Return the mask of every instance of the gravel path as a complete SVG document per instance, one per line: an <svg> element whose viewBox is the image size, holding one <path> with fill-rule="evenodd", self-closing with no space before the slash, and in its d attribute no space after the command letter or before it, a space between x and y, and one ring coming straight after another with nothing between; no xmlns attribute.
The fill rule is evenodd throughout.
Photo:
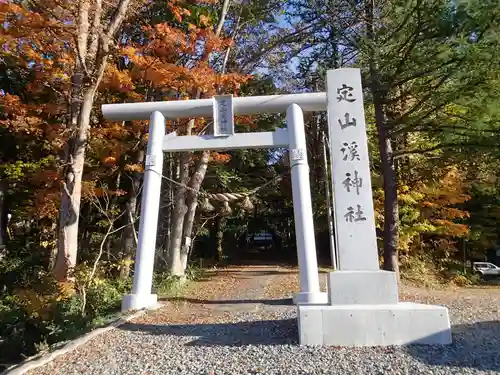
<svg viewBox="0 0 500 375"><path fill-rule="evenodd" d="M500 374L500 289L462 289L434 291L402 286L401 299L446 305L450 308L454 331L454 344L443 347L418 346L377 348L300 347L296 345L297 333L295 308L289 304L290 291L297 289L297 275L295 271L273 267L257 267L229 270L191 290L188 298L181 298L168 302L165 307L105 334L72 352L60 357L47 366L31 371L30 374L51 374L204 374L208 375L231 374L432 374Z"/></svg>

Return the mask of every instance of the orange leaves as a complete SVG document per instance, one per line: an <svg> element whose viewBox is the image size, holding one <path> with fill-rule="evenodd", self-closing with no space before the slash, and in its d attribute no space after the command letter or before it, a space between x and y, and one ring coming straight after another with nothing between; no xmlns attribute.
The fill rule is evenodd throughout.
<svg viewBox="0 0 500 375"><path fill-rule="evenodd" d="M126 92L134 90L135 87L129 74L125 71L119 70L115 65L109 65L105 75L102 80L101 85L107 88L114 90L118 92Z"/></svg>
<svg viewBox="0 0 500 375"><path fill-rule="evenodd" d="M462 237L468 235L470 231L468 225L455 223L449 220L438 219L433 221L435 225L439 226L438 231L440 234L453 237Z"/></svg>
<svg viewBox="0 0 500 375"><path fill-rule="evenodd" d="M32 176L31 182L41 187L49 188L55 186L59 187L60 175L56 169L46 169L40 171Z"/></svg>
<svg viewBox="0 0 500 375"><path fill-rule="evenodd" d="M194 54L196 46L193 42L193 36L195 42L197 35L196 33L197 29L193 30L187 37L184 31L171 26L167 23L156 24L153 30L151 30L150 37L154 38L153 46L157 48L161 45L164 48L168 48L172 53L176 52L183 53Z"/></svg>
<svg viewBox="0 0 500 375"><path fill-rule="evenodd" d="M233 73L221 74L214 70L209 61L211 54L216 51L224 51L231 43L231 39L224 39L216 36L211 25L212 20L206 15L200 14L199 19L199 27L191 23L187 23L188 32L183 28L178 28L174 24L165 22L143 28L148 41L142 45L129 45L121 49L121 53L125 55L132 64L127 68L134 85L145 84L162 91L175 91L176 99L181 99L193 95L199 89L205 98L220 92L235 94L241 85L249 80L249 76ZM190 11L182 7L182 3L178 1L171 1L168 6L178 21L190 15Z"/></svg>
<svg viewBox="0 0 500 375"><path fill-rule="evenodd" d="M450 207L443 207L441 210L441 215L446 218L451 220L456 219L462 219L470 217L470 216L469 212Z"/></svg>
<svg viewBox="0 0 500 375"><path fill-rule="evenodd" d="M130 131L137 135L142 135L148 131L149 126L149 122L144 120L136 120L131 122L130 121L129 128L130 126Z"/></svg>
<svg viewBox="0 0 500 375"><path fill-rule="evenodd" d="M224 164L230 161L231 159L231 155L224 153L215 152L211 152L210 155L210 159L219 164Z"/></svg>
<svg viewBox="0 0 500 375"><path fill-rule="evenodd" d="M98 187L96 180L87 180L82 182L82 200L88 201L92 201L102 197L119 196L127 195L125 191L119 189L117 190L113 190L103 187Z"/></svg>
<svg viewBox="0 0 500 375"><path fill-rule="evenodd" d="M243 116L239 115L241 116L235 116L235 122L238 126L243 128L255 130L258 129L258 125L256 122L255 116L248 116L250 115Z"/></svg>
<svg viewBox="0 0 500 375"><path fill-rule="evenodd" d="M56 219L59 214L60 199L61 195L60 191L58 187L52 187L52 188L40 190L36 193L35 198L35 204L32 208L33 214L39 219L47 218L50 219Z"/></svg>
<svg viewBox="0 0 500 375"><path fill-rule="evenodd" d="M120 139L127 135L127 128L123 127L121 123L113 122L107 122L100 127L92 129L91 133L93 137L99 138L103 138Z"/></svg>
<svg viewBox="0 0 500 375"><path fill-rule="evenodd" d="M451 167L444 171L440 181L430 185L422 186L420 190L424 199L420 200L419 204L423 216L428 219L430 223L435 226L438 233L447 236L463 236L469 233L469 229L467 225L454 222L454 220L466 219L470 214L456 206L470 199L470 196L465 193L466 189L463 176L456 167Z"/></svg>
<svg viewBox="0 0 500 375"><path fill-rule="evenodd" d="M189 10L177 5L178 1L174 0L170 0L167 4L167 6L174 16L174 17L178 22L182 22L183 20L183 16L189 16L192 14Z"/></svg>
<svg viewBox="0 0 500 375"><path fill-rule="evenodd" d="M14 115L19 116L27 114L27 107L23 104L18 96L11 95L7 93L0 97L0 107L5 114L10 115Z"/></svg>
<svg viewBox="0 0 500 375"><path fill-rule="evenodd" d="M20 97L12 95L6 94L0 97L0 109L7 118L8 119L0 121L0 125L9 128L9 131L20 134L34 136L39 138L43 137L48 126L41 117L35 116L36 112L42 112L39 110L37 111L37 107L34 108L21 102Z"/></svg>
<svg viewBox="0 0 500 375"><path fill-rule="evenodd" d="M117 161L116 157L112 156L107 156L109 157L104 158L102 162L105 166L115 166L117 162Z"/></svg>

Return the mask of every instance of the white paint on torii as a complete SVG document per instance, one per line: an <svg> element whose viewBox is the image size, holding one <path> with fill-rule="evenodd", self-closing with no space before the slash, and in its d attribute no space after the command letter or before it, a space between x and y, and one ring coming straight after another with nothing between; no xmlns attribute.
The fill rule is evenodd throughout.
<svg viewBox="0 0 500 375"><path fill-rule="evenodd" d="M228 137L216 137L212 135L188 136L176 136L175 132L165 136L163 142L163 150L170 152L189 150L191 151L212 150L244 149L267 148L280 148L289 146L289 138L288 129L279 128L272 132L262 132L236 133L232 136Z"/></svg>
<svg viewBox="0 0 500 375"><path fill-rule="evenodd" d="M193 100L185 100L154 102L130 103L106 104L102 105L102 112L105 118L111 120L123 121L136 120L149 120L152 113L158 110L166 119L174 119L198 117L213 117L213 99L195 99ZM302 110L306 112L313 111L325 111L327 108L327 100L326 93L323 92L319 93L311 93L276 95L244 97L236 97L233 99L234 103L234 115L249 115L263 113L284 113L291 104L296 104L300 106Z"/></svg>

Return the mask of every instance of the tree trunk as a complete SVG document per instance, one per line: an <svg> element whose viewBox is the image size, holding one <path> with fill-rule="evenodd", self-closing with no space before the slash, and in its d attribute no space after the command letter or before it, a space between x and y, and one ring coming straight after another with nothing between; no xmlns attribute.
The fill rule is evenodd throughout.
<svg viewBox="0 0 500 375"><path fill-rule="evenodd" d="M127 195L128 199L126 203L126 216L125 221L128 225L124 227L122 234L122 262L120 272L120 278L125 279L129 277L133 257L137 248L135 227L135 223L137 216L137 209L138 197L142 180L142 173L133 172L130 178L130 187ZM141 143L131 160L132 164L139 164L143 162L145 155L145 145Z"/></svg>
<svg viewBox="0 0 500 375"><path fill-rule="evenodd" d="M7 242L6 235L7 216L5 204L5 200L7 185L4 181L0 180L0 259L2 259L5 247Z"/></svg>
<svg viewBox="0 0 500 375"><path fill-rule="evenodd" d="M169 270L174 275L183 277L184 276L191 245L191 234L194 222L197 204L197 194L183 186L178 186L175 198L174 208L172 216L172 225L169 258ZM204 150L196 171L189 182L191 188L198 191L203 181L207 168L209 156L209 150ZM187 184L189 176L189 168L190 152L184 152L181 158L181 176L180 180L181 184ZM229 6L231 0L224 0L222 5L221 12L218 24L215 30L215 36L218 37L222 31ZM191 135L194 127L194 118L189 123L187 128L186 135ZM199 100L201 93L200 87L192 97ZM210 53L205 58L208 63L210 58ZM188 194L187 200L185 195Z"/></svg>
<svg viewBox="0 0 500 375"><path fill-rule="evenodd" d="M72 134L68 143L67 167L62 176L62 193L60 206L57 254L53 271L56 278L60 280L67 280L71 270L76 264L78 245L78 228L80 212L82 180L85 157L85 150L91 123L90 118L95 95L106 69L108 56L111 52L110 46L114 43L114 38L126 15L131 0L120 0L114 5L107 25L102 24L101 16L103 15L102 1L80 0L77 7L78 13L76 19L75 42L76 65L72 81L72 96L70 102L70 123ZM93 12L93 20L89 23L89 16ZM108 12L104 12L106 19L108 19Z"/></svg>
<svg viewBox="0 0 500 375"><path fill-rule="evenodd" d="M365 7L367 38L371 43L371 52L369 56L370 87L373 98L375 113L375 118L378 134L379 148L383 178L384 196L384 269L390 271L395 271L399 279L398 240L398 227L399 219L397 185L397 178L391 141L388 130L387 118L384 107L387 94L387 90L383 88L380 81L376 55L377 51L377 42L373 27L375 20L375 9L374 0L366 0Z"/></svg>
<svg viewBox="0 0 500 375"><path fill-rule="evenodd" d="M193 226L195 219L196 211L198 202L197 197L197 193L200 189L206 173L209 160L209 151L203 151L197 166L196 171L191 178L189 185L192 190L187 190L187 212L185 216L183 228L183 241L180 254L182 268L185 272L187 265L189 254L189 250L191 247L191 238Z"/></svg>
<svg viewBox="0 0 500 375"><path fill-rule="evenodd" d="M184 276L181 259L181 250L183 230L184 220L187 209L185 200L186 200L186 189L185 184L188 184L190 153L188 152L182 152L180 160L180 185L177 186L176 190L176 194L174 198L174 205L172 217L172 227L170 239L170 245L168 257L168 269L171 274L177 276Z"/></svg>
<svg viewBox="0 0 500 375"><path fill-rule="evenodd" d="M78 246L78 228L80 211L82 180L85 157L85 152L88 135L90 128L90 118L95 92L94 88L90 87L83 90L83 100L79 111L77 128L75 136L70 141L71 147L68 160L69 165L65 173L62 185L62 192L59 222L58 250L54 270L54 275L59 280L66 280L73 267L76 265Z"/></svg>
<svg viewBox="0 0 500 375"><path fill-rule="evenodd" d="M379 142L379 149L381 157L381 164L383 177L384 197L384 269L390 271L396 272L399 278L398 241L398 231L399 215L397 185L397 178L393 155L393 151L391 141L387 133L386 124L384 120L383 107L379 104L375 104L375 110Z"/></svg>
<svg viewBox="0 0 500 375"><path fill-rule="evenodd" d="M160 252L157 256L159 262L158 269L163 270L167 268L168 264L168 255L170 252L171 224L172 218L172 204L174 200L173 190L174 190L171 180L176 180L180 177L174 174L174 165L172 155L169 153L164 156L166 166L167 164L166 176L168 179L168 183L162 185L162 189L160 201L159 226L157 240L159 244Z"/></svg>
<svg viewBox="0 0 500 375"><path fill-rule="evenodd" d="M215 238L216 258L218 263L222 262L223 260L223 222L224 218L220 215L218 215L215 219Z"/></svg>

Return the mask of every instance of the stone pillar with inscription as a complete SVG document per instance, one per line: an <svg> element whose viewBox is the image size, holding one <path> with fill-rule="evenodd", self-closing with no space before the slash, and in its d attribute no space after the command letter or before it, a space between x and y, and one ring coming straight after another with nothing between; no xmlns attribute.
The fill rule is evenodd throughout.
<svg viewBox="0 0 500 375"><path fill-rule="evenodd" d="M371 182L370 177L369 159L360 70L349 68L327 71L327 104L334 193L335 225L336 232L339 270L328 275L328 305L318 306L298 306L299 340L301 345L370 346L398 345L414 343L425 344L447 344L452 341L448 311L446 307L399 302L398 285L395 273L380 270L379 265Z"/></svg>
<svg viewBox="0 0 500 375"><path fill-rule="evenodd" d="M335 202L334 209L337 220L336 227L339 234L337 243L339 260L338 266L340 270L379 270L376 234L368 151L366 129L361 82L359 71L355 69L345 69L341 71L336 70L327 72L327 82L328 90L327 95L330 149L332 160L332 174Z"/></svg>

